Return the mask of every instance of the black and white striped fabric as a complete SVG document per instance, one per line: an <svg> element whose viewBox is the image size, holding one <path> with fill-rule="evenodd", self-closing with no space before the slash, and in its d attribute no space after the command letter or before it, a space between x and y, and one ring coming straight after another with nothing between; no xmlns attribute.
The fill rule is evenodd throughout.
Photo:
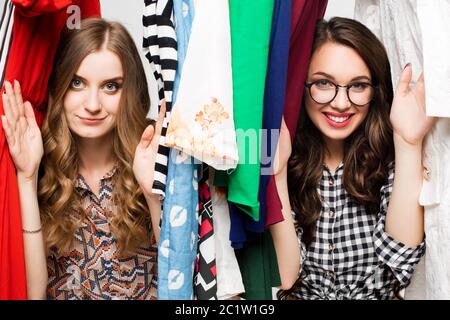
<svg viewBox="0 0 450 320"><path fill-rule="evenodd" d="M13 15L14 8L11 0L0 0L0 62L0 89L3 85L5 74L5 70L9 49L11 43L12 37Z"/></svg>
<svg viewBox="0 0 450 320"><path fill-rule="evenodd" d="M341 164L333 175L324 165L323 175L318 190L323 200L322 212L317 224L315 239L307 250L302 240L302 227L296 226L301 247L302 267L301 273L302 283L299 287L294 289L293 295L300 299L389 299L394 298L394 290L396 283L403 287L409 283L416 265L425 252L425 241L415 248L410 248L390 237L384 230L386 214L391 194L394 177L394 164L390 165L390 173L387 183L380 189L381 201L378 217L366 212L365 207L354 202L348 195L343 186L342 178L343 174L343 164Z"/></svg>
<svg viewBox="0 0 450 320"><path fill-rule="evenodd" d="M156 159L153 192L165 196L165 190L169 152L169 148L164 145L165 138L172 105L172 99L173 87L177 66L177 46L173 12L173 0L144 0L145 5L143 17L143 25L144 29L143 36L143 47L144 53L149 62L158 86L159 105L159 109L165 100L166 108L166 114L164 119L158 153Z"/></svg>

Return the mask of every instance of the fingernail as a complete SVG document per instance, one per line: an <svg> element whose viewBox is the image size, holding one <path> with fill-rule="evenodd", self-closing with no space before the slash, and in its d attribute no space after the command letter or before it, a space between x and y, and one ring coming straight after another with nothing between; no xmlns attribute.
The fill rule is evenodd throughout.
<svg viewBox="0 0 450 320"><path fill-rule="evenodd" d="M403 70L407 68L407 67L411 65L411 63L407 63L404 67Z"/></svg>

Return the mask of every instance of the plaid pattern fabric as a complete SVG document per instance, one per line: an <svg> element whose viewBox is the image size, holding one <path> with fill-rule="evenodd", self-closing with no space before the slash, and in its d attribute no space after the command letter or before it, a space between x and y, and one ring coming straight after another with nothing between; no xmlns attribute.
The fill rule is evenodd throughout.
<svg viewBox="0 0 450 320"><path fill-rule="evenodd" d="M112 196L114 187L113 180L116 170L115 168L101 179L99 195L98 197L93 193L81 175L75 182L76 191L80 193L83 210L81 224L75 235L69 251L63 254L59 254L53 249L47 259L49 279L47 294L49 299L77 300L82 299L145 299L156 300L157 284L157 249L154 237L137 250L134 255L119 257L117 253L117 242L111 230L111 222L116 208L113 203ZM71 218L78 220L79 216L75 214Z"/></svg>
<svg viewBox="0 0 450 320"><path fill-rule="evenodd" d="M343 186L343 164L341 163L333 175L325 165L318 190L323 200L322 212L317 224L315 238L308 250L302 240L302 226L296 226L301 247L302 269L300 273L302 284L294 290L293 295L300 299L387 299L394 298L394 290L396 283L403 287L409 283L415 267L425 252L425 241L415 248L410 248L389 236L384 230L385 220L394 178L394 164L391 163L388 181L380 190L381 201L378 216L369 214L364 206L356 203L349 197Z"/></svg>

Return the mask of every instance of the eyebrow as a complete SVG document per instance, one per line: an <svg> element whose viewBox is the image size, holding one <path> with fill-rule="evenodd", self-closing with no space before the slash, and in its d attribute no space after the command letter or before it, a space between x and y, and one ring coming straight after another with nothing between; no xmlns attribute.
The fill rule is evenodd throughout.
<svg viewBox="0 0 450 320"><path fill-rule="evenodd" d="M102 85L103 84L110 82L117 81L115 82L123 81L123 77L122 76L118 76L116 77L115 77L102 81ZM74 76L75 78L79 78L81 80L85 82L89 82L85 78L76 74Z"/></svg>
<svg viewBox="0 0 450 320"><path fill-rule="evenodd" d="M321 75L326 77L332 80L336 80L335 79L332 75L320 71L315 73L311 76L317 75ZM362 76L358 76L351 79L350 82L356 81L359 80L366 80L370 81L372 80L368 77L364 75L360 75Z"/></svg>

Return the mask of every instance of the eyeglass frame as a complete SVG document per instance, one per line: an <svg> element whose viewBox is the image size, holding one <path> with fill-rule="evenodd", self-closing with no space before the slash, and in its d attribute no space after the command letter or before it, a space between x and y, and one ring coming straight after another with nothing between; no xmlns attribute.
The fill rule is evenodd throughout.
<svg viewBox="0 0 450 320"><path fill-rule="evenodd" d="M333 82L327 79L327 80L335 86L335 93L333 97L330 101L322 103L321 102L317 102L312 96L311 91L311 86L320 81L322 81L325 79L321 79L309 83L307 82L304 83L304 87L308 89L311 99L318 104L320 104L324 105L330 103L335 99L338 94L339 90L339 88L346 88L347 99L353 104L358 107L362 107L368 104L373 100L375 91L378 87L378 86L371 83L364 82L364 83L372 88L372 96L370 100L366 103L361 105L355 103L350 99L349 92L350 88L352 84L348 84L344 86L342 85L336 84Z"/></svg>

